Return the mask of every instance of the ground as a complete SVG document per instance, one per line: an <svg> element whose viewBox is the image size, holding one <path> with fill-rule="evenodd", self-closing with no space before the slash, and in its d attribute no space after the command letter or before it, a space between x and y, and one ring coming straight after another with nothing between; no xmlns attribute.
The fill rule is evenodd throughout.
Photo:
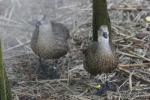
<svg viewBox="0 0 150 100"><path fill-rule="evenodd" d="M83 44L90 40L92 35L92 14L91 1L87 0L20 0L0 0L0 11L1 31L3 39L4 49L3 51L4 55L4 60L6 69L11 85L14 100L121 100L149 100L150 96L150 76L149 71L150 63L150 26L148 22L144 18L150 15L149 8L150 1L146 0L108 0L108 9L112 25L113 43L115 48L116 54L119 58L119 68L113 72L109 74L105 74L99 75L100 85L83 69L83 57L82 50ZM35 72L38 65L38 57L33 52L30 47L30 40L32 35L33 27L27 24L29 22L37 17L42 14L46 14L50 19L65 24L69 28L71 37L69 41L70 45L70 49L68 53L63 57L59 59L55 60L45 60L45 63L49 65L49 69L53 66L58 66L59 72L61 77L58 79L49 79L49 77L39 78L40 74ZM110 83L103 83L112 76L112 79L108 81ZM103 94L99 92L104 88Z"/></svg>

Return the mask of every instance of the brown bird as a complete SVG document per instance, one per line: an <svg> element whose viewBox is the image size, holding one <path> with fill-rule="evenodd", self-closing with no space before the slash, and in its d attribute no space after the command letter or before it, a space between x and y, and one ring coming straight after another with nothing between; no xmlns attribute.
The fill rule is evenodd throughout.
<svg viewBox="0 0 150 100"><path fill-rule="evenodd" d="M68 45L67 40L69 37L69 31L63 24L54 22L54 21L47 22L49 21L47 21L45 16L44 15L42 19L38 21L36 20L34 23L35 29L33 33L33 35L31 41L31 47L35 54L39 56L40 66L46 74L47 69L45 67L47 66L43 64L41 60L42 58L47 59L57 59L63 56L67 53L68 49ZM54 69L55 71L55 68Z"/></svg>
<svg viewBox="0 0 150 100"><path fill-rule="evenodd" d="M114 52L112 51L112 47L109 42L109 35L108 26L106 25L101 25L98 31L98 41L92 42L87 48L84 52L84 66L85 70L87 70L91 75L95 75L99 74L106 73L110 72L116 68L118 64L117 58L115 56Z"/></svg>

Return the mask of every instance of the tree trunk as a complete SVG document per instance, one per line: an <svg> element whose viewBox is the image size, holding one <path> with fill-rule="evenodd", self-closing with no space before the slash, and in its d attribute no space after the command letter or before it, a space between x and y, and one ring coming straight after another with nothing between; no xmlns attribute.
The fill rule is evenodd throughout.
<svg viewBox="0 0 150 100"><path fill-rule="evenodd" d="M99 29L100 25L108 25L109 31L110 35L109 33L110 37L109 35L110 39L110 43L111 41L111 24L108 13L107 8L107 0L93 0L93 41L97 41L98 39L98 35L97 30Z"/></svg>

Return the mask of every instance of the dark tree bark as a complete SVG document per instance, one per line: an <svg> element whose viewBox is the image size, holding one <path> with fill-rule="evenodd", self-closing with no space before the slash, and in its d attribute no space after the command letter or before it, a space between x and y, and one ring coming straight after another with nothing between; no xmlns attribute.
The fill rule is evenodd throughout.
<svg viewBox="0 0 150 100"><path fill-rule="evenodd" d="M97 31L101 24L102 25L108 25L110 34L109 33L110 37L110 43L111 41L111 25L107 9L107 0L93 0L93 41L97 41L98 39L98 35Z"/></svg>

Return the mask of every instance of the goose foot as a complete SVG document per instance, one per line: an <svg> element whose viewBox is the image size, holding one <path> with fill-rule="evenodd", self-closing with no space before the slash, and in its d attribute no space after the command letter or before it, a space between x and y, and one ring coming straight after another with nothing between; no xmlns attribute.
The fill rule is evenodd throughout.
<svg viewBox="0 0 150 100"><path fill-rule="evenodd" d="M47 79L48 77L48 72L49 66L43 63L40 63L38 69L37 68L37 73L38 79Z"/></svg>
<svg viewBox="0 0 150 100"><path fill-rule="evenodd" d="M60 77L59 71L57 67L53 67L49 69L49 78L52 79L59 79Z"/></svg>
<svg viewBox="0 0 150 100"><path fill-rule="evenodd" d="M40 60L42 59L39 59L39 67L38 67L36 72L37 72L38 79L56 79L60 78L60 76L58 72L59 72L58 68L56 67L49 67L47 63L46 65L43 61Z"/></svg>

